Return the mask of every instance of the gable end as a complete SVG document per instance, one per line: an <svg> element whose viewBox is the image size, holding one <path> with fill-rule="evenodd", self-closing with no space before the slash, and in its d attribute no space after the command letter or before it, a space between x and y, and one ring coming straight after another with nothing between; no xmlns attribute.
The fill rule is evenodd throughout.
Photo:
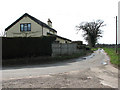
<svg viewBox="0 0 120 90"><path fill-rule="evenodd" d="M5 31L6 31L16 24L18 22L25 17L27 17L27 16L34 21L40 25L47 28L52 31L57 32L57 31L50 27L46 24L32 16L26 13L18 19L5 29Z"/></svg>

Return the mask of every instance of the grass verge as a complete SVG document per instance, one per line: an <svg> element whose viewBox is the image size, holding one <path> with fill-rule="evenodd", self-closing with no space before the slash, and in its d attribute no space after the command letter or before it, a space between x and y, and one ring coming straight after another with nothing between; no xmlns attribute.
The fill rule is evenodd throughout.
<svg viewBox="0 0 120 90"><path fill-rule="evenodd" d="M108 55L109 55L110 59L110 61L111 63L120 67L120 59L119 61L120 57L119 59L120 49L119 47L118 51L119 52L118 55L115 51L115 48L103 48Z"/></svg>
<svg viewBox="0 0 120 90"><path fill-rule="evenodd" d="M91 48L92 51L94 51L98 50L98 48Z"/></svg>

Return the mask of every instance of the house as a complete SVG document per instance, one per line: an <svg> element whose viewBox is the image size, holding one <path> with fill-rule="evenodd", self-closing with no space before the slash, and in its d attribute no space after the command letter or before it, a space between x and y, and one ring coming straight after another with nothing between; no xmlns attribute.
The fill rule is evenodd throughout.
<svg viewBox="0 0 120 90"><path fill-rule="evenodd" d="M52 28L52 23L50 19L48 19L47 24L41 21L30 15L26 13L23 15L9 26L5 29L6 33L6 37L36 37L47 36L54 35L56 38L56 42L63 43L71 43L72 41L68 39L57 35L57 31L56 30Z"/></svg>

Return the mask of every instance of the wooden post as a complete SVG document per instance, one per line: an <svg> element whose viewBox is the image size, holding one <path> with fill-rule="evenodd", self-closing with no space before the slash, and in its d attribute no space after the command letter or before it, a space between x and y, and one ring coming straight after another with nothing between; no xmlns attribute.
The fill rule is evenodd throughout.
<svg viewBox="0 0 120 90"><path fill-rule="evenodd" d="M117 52L117 15L116 17L116 54Z"/></svg>

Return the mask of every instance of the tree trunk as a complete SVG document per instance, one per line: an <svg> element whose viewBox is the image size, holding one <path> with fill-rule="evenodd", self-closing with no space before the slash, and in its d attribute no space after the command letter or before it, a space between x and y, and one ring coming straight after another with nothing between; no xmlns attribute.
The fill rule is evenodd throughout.
<svg viewBox="0 0 120 90"><path fill-rule="evenodd" d="M91 49L92 46L92 41L90 35L88 33L88 44Z"/></svg>

